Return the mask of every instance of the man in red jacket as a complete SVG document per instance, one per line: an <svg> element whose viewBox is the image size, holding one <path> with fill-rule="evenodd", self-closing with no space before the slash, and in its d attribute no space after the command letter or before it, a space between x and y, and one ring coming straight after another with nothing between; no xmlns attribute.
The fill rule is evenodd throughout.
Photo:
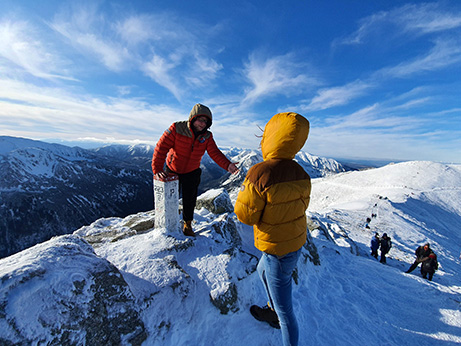
<svg viewBox="0 0 461 346"><path fill-rule="evenodd" d="M181 121L173 123L163 134L157 143L153 156L152 163L152 169L155 177L161 179L166 178L168 174L176 174L179 178L179 187L182 192L183 204L183 218L184 222L183 233L188 236L196 236L191 227L197 197L201 174L200 163L206 150L210 157L222 168L233 174L238 172L237 163L233 163L227 159L225 155L221 152L214 141L212 133L208 130L212 123L212 114L209 108L201 104L196 104L193 108L187 121Z"/></svg>

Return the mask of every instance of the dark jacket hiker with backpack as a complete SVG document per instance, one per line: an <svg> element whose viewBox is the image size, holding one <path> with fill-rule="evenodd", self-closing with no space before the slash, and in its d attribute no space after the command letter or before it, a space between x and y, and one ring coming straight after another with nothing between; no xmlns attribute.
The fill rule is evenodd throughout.
<svg viewBox="0 0 461 346"><path fill-rule="evenodd" d="M386 263L386 255L390 250L392 246L391 238L389 237L388 237L387 233L384 233L381 239L380 245L381 253L381 257L380 262L382 263Z"/></svg>
<svg viewBox="0 0 461 346"><path fill-rule="evenodd" d="M438 265L437 258L436 254L432 252L428 257L428 259L427 259L422 262L421 269L421 273L423 277L424 278L430 280L428 281L432 281L433 275L438 268Z"/></svg>
<svg viewBox="0 0 461 346"><path fill-rule="evenodd" d="M416 258L414 262L411 266L405 273L411 273L421 262L422 264L421 269L421 273L424 278L427 278L427 275L429 275L429 280L432 280L433 275L438 268L437 257L430 247L430 243L427 243L423 246L419 246L415 251Z"/></svg>

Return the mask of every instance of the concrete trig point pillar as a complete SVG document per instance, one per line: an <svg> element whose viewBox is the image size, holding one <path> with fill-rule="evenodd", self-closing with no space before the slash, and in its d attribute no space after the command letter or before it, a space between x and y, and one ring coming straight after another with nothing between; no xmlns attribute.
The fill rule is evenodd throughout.
<svg viewBox="0 0 461 346"><path fill-rule="evenodd" d="M175 232L179 230L179 179L177 175L169 175L164 179L154 177L154 189L155 211L155 228L165 228L169 231Z"/></svg>

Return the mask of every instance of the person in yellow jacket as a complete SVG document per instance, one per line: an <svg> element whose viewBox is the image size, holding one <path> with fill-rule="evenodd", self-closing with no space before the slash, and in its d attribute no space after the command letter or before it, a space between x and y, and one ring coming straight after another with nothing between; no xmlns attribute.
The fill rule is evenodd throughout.
<svg viewBox="0 0 461 346"><path fill-rule="evenodd" d="M247 225L254 225L254 244L262 253L258 266L258 271L269 300L269 306L261 307L254 305L249 310L255 318L281 330L284 345L298 345L299 331L296 317L293 311L291 285L292 273L296 266L301 249L307 239L307 223L306 210L310 201L311 184L310 177L298 163L293 160L296 154L304 145L309 133L309 121L300 114L289 112L277 114L266 124L261 142L261 148L264 161L253 166L248 172L239 192L234 210L239 220Z"/></svg>

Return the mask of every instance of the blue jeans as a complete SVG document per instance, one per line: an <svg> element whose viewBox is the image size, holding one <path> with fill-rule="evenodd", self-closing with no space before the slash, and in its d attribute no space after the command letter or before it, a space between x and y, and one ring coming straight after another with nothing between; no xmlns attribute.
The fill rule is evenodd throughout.
<svg viewBox="0 0 461 346"><path fill-rule="evenodd" d="M294 313L292 302L292 273L296 266L301 250L286 254L281 257L269 254L263 252L257 268L260 277L262 281L272 308L274 309L278 316L282 333L283 345L298 345L299 333L298 325L296 317Z"/></svg>

